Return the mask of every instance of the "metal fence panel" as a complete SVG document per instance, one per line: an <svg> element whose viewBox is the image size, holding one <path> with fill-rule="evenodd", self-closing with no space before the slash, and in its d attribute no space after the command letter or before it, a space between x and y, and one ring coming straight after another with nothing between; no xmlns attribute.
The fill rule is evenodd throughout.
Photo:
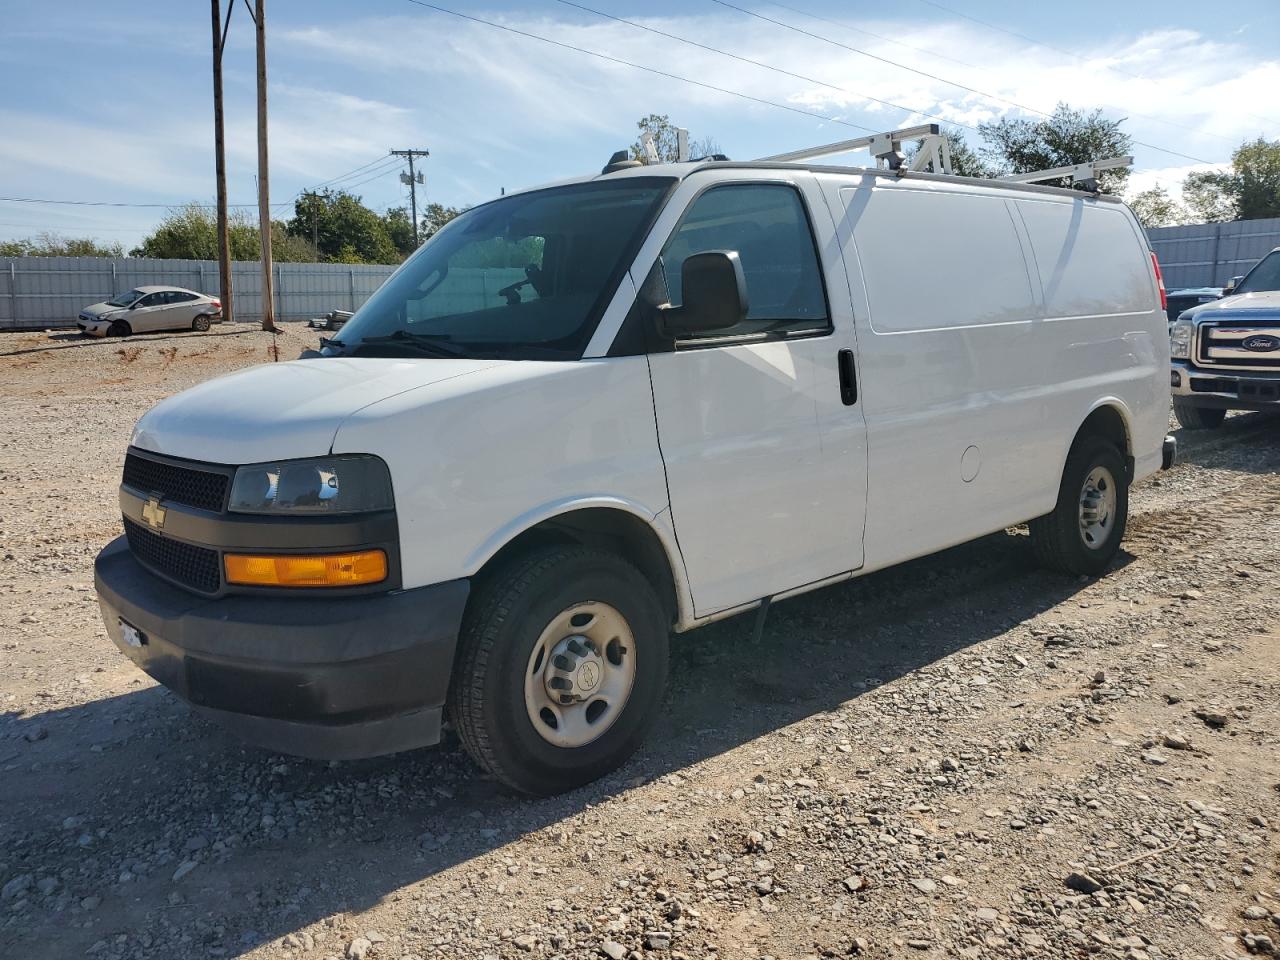
<svg viewBox="0 0 1280 960"><path fill-rule="evenodd" d="M1253 265L1270 251L1280 245L1280 218L1265 219L1147 229L1148 238L1159 259L1167 288L1220 287L1231 277L1245 274Z"/></svg>
<svg viewBox="0 0 1280 960"><path fill-rule="evenodd" d="M179 286L215 295L219 289L218 265L215 261L171 260L135 258L20 257L0 259L0 330L72 326L80 309L137 286L156 284ZM282 321L304 320L323 315L334 309L355 310L393 273L395 266L358 264L302 263L277 263L274 268L276 318ZM236 319L259 322L262 315L262 276L259 262L233 262L232 283Z"/></svg>

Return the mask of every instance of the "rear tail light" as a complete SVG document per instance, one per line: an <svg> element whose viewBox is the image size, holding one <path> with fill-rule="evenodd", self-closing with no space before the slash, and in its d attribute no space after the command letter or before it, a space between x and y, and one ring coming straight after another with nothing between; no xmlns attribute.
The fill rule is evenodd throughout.
<svg viewBox="0 0 1280 960"><path fill-rule="evenodd" d="M1151 252L1150 254L1156 280L1159 288L1160 304L1162 310L1167 310L1168 304L1167 291L1164 283L1161 269L1155 252Z"/></svg>
<svg viewBox="0 0 1280 960"><path fill-rule="evenodd" d="M211 302L214 307L221 309L222 304L221 304L220 300L213 299Z"/></svg>

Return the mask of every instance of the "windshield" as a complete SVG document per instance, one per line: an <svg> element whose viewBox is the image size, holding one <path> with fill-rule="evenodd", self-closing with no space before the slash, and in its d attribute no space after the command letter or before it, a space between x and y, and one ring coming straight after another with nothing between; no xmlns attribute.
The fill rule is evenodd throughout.
<svg viewBox="0 0 1280 960"><path fill-rule="evenodd" d="M107 301L107 305L119 307L128 307L143 296L142 292L135 289L123 294L118 295L112 299Z"/></svg>
<svg viewBox="0 0 1280 960"><path fill-rule="evenodd" d="M510 196L464 212L435 235L362 306L341 330L340 341L344 353L479 357L509 359L580 359L621 276L634 255L674 179L644 177L589 182Z"/></svg>
<svg viewBox="0 0 1280 960"><path fill-rule="evenodd" d="M1280 290L1280 251L1273 251L1262 260L1250 271L1246 277L1235 289L1233 293L1272 291Z"/></svg>

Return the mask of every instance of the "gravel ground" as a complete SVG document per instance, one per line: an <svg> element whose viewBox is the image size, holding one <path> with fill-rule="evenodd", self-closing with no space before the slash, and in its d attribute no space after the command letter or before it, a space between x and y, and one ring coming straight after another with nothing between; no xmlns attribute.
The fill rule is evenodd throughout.
<svg viewBox="0 0 1280 960"><path fill-rule="evenodd" d="M1033 569L1022 531L1015 530L776 606L761 644L751 643L751 618L726 621L676 640L664 713L647 747L619 773L564 798L517 799L481 775L450 737L441 748L375 761L329 765L266 754L239 744L136 671L105 638L92 589L91 558L119 530L115 490L131 423L158 399L221 372L270 359L270 336L244 328L90 343L64 334L0 335L0 385L7 413L0 431L0 784L0 958L500 958L1115 957L1227 957L1276 952L1280 927L1280 424L1257 415L1237 416L1213 434L1181 435L1184 463L1135 490L1127 548L1106 578L1078 582ZM315 338L290 327L279 349L288 358Z"/></svg>

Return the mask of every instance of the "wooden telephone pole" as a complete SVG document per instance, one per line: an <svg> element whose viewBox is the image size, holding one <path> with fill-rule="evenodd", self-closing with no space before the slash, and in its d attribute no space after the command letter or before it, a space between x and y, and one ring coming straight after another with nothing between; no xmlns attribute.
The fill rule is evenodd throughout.
<svg viewBox="0 0 1280 960"><path fill-rule="evenodd" d="M256 0L254 15L256 36L257 91L258 183L258 198L260 229L262 273L262 330L274 332L274 297L272 273L271 222L269 194L267 114L266 48L265 31L265 0Z"/></svg>
<svg viewBox="0 0 1280 960"><path fill-rule="evenodd" d="M220 0L211 0L212 28L216 188L217 192L217 241L219 260L220 299L224 321L228 323L234 322L233 297L227 215L227 204L222 74L222 56L225 45L226 32L235 0L230 0L225 22L221 17Z"/></svg>

